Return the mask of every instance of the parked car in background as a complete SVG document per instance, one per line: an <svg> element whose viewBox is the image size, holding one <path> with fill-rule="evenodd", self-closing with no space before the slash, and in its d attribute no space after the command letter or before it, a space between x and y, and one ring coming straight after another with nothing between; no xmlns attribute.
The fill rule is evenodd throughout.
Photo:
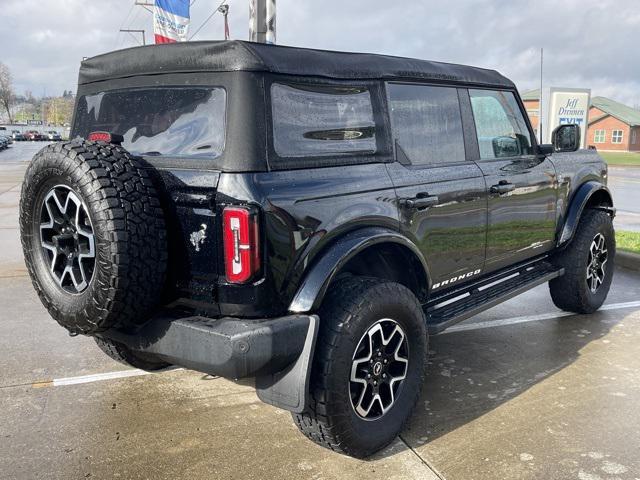
<svg viewBox="0 0 640 480"><path fill-rule="evenodd" d="M42 140L42 134L39 132L35 130L30 130L26 132L25 131L24 137L25 135L25 140L34 141L38 141Z"/></svg>
<svg viewBox="0 0 640 480"><path fill-rule="evenodd" d="M12 130L11 135L14 141L24 141L25 139L24 134L18 130Z"/></svg>
<svg viewBox="0 0 640 480"><path fill-rule="evenodd" d="M7 148L9 144L8 145L8 140L6 137L2 136L0 136L0 150L3 150Z"/></svg>
<svg viewBox="0 0 640 480"><path fill-rule="evenodd" d="M51 130L46 132L46 138L51 141L61 141L62 139L61 135L56 131L55 130Z"/></svg>
<svg viewBox="0 0 640 480"><path fill-rule="evenodd" d="M26 141L33 141L36 132L32 131L27 131L23 134L25 142Z"/></svg>
<svg viewBox="0 0 640 480"><path fill-rule="evenodd" d="M7 140L9 146L13 144L13 139L11 135L6 134L2 133L3 134L0 134L2 136Z"/></svg>

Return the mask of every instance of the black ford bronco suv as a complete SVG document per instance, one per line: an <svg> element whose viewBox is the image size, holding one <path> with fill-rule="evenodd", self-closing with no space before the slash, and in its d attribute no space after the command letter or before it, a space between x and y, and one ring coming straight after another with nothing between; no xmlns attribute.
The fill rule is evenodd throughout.
<svg viewBox="0 0 640 480"><path fill-rule="evenodd" d="M20 209L22 244L32 283L52 317L73 334L91 335L106 354L126 364L151 371L176 365L254 384L261 400L292 412L296 424L306 436L325 447L357 457L367 456L394 440L417 401L424 380L428 336L547 281L554 304L565 310L587 314L601 307L611 285L615 250L612 197L606 186L607 166L595 151L579 150L580 130L575 124L557 127L552 145L538 144L514 84L496 72L478 68L378 55L343 53L228 41L139 47L89 58L82 63L70 142L46 146L32 160L23 185Z"/></svg>

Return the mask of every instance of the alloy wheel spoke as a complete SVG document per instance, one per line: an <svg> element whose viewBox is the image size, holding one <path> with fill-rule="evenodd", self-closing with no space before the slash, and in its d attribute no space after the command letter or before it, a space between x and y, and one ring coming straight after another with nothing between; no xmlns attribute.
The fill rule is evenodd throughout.
<svg viewBox="0 0 640 480"><path fill-rule="evenodd" d="M599 287L603 284L606 277L606 266L608 259L608 251L605 237L601 233L597 233L590 244L588 264L586 274L586 280L591 292L595 293Z"/></svg>
<svg viewBox="0 0 640 480"><path fill-rule="evenodd" d="M383 415L393 407L403 380L406 376L408 365L408 341L403 330L397 322L391 319L382 319L374 324L363 334L353 355L350 379L350 393L352 405L356 414L367 420L378 418Z"/></svg>
<svg viewBox="0 0 640 480"><path fill-rule="evenodd" d="M50 190L45 197L42 204L39 228L40 234L40 244L43 249L44 257L49 263L49 269L53 278L60 287L69 293L80 293L86 289L93 275L96 254L95 247L95 237L87 208L78 195L65 185L57 185Z"/></svg>

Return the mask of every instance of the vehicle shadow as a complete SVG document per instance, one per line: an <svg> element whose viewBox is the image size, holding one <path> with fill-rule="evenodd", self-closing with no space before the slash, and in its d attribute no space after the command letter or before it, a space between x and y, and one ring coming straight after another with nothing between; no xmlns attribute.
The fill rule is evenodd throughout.
<svg viewBox="0 0 640 480"><path fill-rule="evenodd" d="M427 373L422 394L411 417L400 436L412 448L428 443L471 422L506 403L579 359L581 349L591 342L605 336L616 323L614 317L606 312L598 312L591 315L579 315L499 327L447 333L432 337L430 341ZM384 452L372 458L385 456ZM387 453L393 456L397 451Z"/></svg>

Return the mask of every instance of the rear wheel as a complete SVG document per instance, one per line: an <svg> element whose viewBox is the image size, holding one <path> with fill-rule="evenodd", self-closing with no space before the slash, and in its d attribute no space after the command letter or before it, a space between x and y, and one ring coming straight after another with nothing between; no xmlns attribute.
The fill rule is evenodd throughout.
<svg viewBox="0 0 640 480"><path fill-rule="evenodd" d="M586 210L583 214L574 237L566 249L555 257L554 261L556 265L565 269L565 274L549 282L550 292L554 303L557 307L567 311L578 313L591 313L597 310L605 301L613 279L615 250L616 250L614 231L611 216L601 210Z"/></svg>
<svg viewBox="0 0 640 480"><path fill-rule="evenodd" d="M112 340L99 337L93 337L97 345L108 356L122 364L147 371L157 371L168 367L171 365L150 355L130 350L128 347Z"/></svg>
<svg viewBox="0 0 640 480"><path fill-rule="evenodd" d="M372 278L350 277L334 283L320 311L321 326L312 373L310 406L307 412L293 415L295 423L306 436L320 445L335 451L359 458L371 455L391 442L398 435L409 416L420 394L425 370L427 346L426 322L420 303L409 289L399 284Z"/></svg>

